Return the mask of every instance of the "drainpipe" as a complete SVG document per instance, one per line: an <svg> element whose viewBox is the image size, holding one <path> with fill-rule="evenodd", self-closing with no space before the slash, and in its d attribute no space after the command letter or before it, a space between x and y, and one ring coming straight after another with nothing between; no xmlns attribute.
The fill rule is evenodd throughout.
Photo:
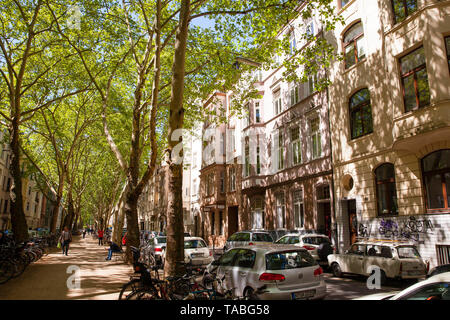
<svg viewBox="0 0 450 320"><path fill-rule="evenodd" d="M334 236L336 251L336 253L339 253L338 228L337 229L336 209L337 211L336 204L335 194L334 181L334 171L333 152L331 134L331 130L330 107L330 102L329 85L326 89L327 101L327 109L328 125L328 129L330 157L332 171L331 188L333 196L333 209L332 213L334 222L332 224L332 235ZM325 67L325 75L326 79L329 79L328 73L328 69ZM323 30L322 29L321 37L325 39Z"/></svg>

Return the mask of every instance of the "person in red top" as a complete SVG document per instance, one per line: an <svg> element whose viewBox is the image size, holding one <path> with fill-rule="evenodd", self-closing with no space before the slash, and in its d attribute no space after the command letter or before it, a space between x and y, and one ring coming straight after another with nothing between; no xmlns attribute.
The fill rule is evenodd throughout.
<svg viewBox="0 0 450 320"><path fill-rule="evenodd" d="M98 236L99 242L99 246L102 245L103 245L103 230L98 230Z"/></svg>
<svg viewBox="0 0 450 320"><path fill-rule="evenodd" d="M127 232L126 232L122 239L122 245L125 246L126 245L127 237Z"/></svg>

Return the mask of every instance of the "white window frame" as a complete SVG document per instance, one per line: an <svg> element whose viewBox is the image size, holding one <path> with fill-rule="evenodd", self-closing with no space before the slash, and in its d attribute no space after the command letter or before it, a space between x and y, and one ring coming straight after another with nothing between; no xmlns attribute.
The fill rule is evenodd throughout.
<svg viewBox="0 0 450 320"><path fill-rule="evenodd" d="M281 89L279 88L273 92L273 96L274 114L276 115L280 114L282 111L282 98Z"/></svg>
<svg viewBox="0 0 450 320"><path fill-rule="evenodd" d="M255 229L263 229L265 225L265 218L264 203L263 198L256 198L253 203L252 208L252 228ZM261 219L256 219L259 217Z"/></svg>
<svg viewBox="0 0 450 320"><path fill-rule="evenodd" d="M276 195L276 228L286 228L286 206L285 195L284 193L280 193ZM280 224L281 221L281 226Z"/></svg>
<svg viewBox="0 0 450 320"><path fill-rule="evenodd" d="M305 215L304 206L304 196L303 189L293 190L293 209L294 217L293 215L294 221L294 225L295 229L300 229L304 228L304 217L305 219L304 213ZM296 217L296 208L300 209L299 210L298 215L298 220ZM296 197L296 193L299 193L300 196Z"/></svg>
<svg viewBox="0 0 450 320"><path fill-rule="evenodd" d="M322 147L321 134L320 125L321 123L320 118L318 115L314 117L312 117L308 120L309 128L310 147L311 159L313 160L322 157ZM313 131L313 122L316 122L314 121L318 121L318 126L317 131ZM315 150L314 145L314 140L315 138L318 143L318 150Z"/></svg>
<svg viewBox="0 0 450 320"><path fill-rule="evenodd" d="M297 123L289 128L290 137L289 138L291 139L290 144L291 162L292 166L296 166L302 164L303 162L303 157L301 133L300 131L301 129L300 123ZM292 135L291 133L293 129L294 129L297 128L298 132L298 137L296 140L292 140ZM297 143L297 149L298 147L300 153L298 154L297 152L297 156L300 156L300 158L296 163L294 159L296 154L294 147Z"/></svg>

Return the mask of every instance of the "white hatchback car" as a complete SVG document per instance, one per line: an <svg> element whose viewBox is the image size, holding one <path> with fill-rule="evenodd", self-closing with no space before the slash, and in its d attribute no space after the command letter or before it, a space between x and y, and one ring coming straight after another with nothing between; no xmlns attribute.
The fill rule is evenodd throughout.
<svg viewBox="0 0 450 320"><path fill-rule="evenodd" d="M292 244L296 246L302 247L308 250L315 260L321 265L327 266L328 262L327 258L329 254L334 254L335 249L327 235L312 233L303 234L295 233L291 233L286 235L285 235L276 241L275 244Z"/></svg>
<svg viewBox="0 0 450 320"><path fill-rule="evenodd" d="M207 245L203 239L199 237L184 237L184 263L201 268L204 268L211 263L214 259L212 255L212 251L210 251ZM165 249L162 255L163 261L165 261Z"/></svg>
<svg viewBox="0 0 450 320"><path fill-rule="evenodd" d="M199 237L184 237L184 250L185 262L194 266L205 267L209 264L214 260L212 254L207 245L203 239Z"/></svg>
<svg viewBox="0 0 450 320"><path fill-rule="evenodd" d="M260 288L266 286L263 293L257 296L261 299L280 300L303 299L323 299L326 294L326 285L322 275L323 271L306 249L290 245L258 245L237 247L229 250L222 255L220 259L212 262L207 269L208 273L215 274L219 279L223 279L223 290L233 290L235 295L240 297L249 296Z"/></svg>
<svg viewBox="0 0 450 320"><path fill-rule="evenodd" d="M450 300L450 272L446 272L431 277L426 280L417 283L399 292L394 292L379 294L365 296L354 299L355 300Z"/></svg>
<svg viewBox="0 0 450 320"><path fill-rule="evenodd" d="M380 268L381 272L381 284L385 283L387 278L410 279L415 279L424 278L427 273L427 265L422 259L419 253L414 245L409 243L381 240L367 240L357 242L351 246L349 250L342 254L333 254L328 256L328 262L335 276L340 278L345 273L357 274L367 276L372 274L374 266Z"/></svg>

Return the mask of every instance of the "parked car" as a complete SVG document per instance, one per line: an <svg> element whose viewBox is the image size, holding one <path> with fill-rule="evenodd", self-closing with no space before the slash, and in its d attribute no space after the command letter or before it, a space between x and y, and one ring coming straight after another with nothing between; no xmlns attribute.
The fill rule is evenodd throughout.
<svg viewBox="0 0 450 320"><path fill-rule="evenodd" d="M335 248L332 244L330 239L326 235L320 234L311 234L307 233L303 234L297 233L290 233L278 239L275 243L278 244L290 244L298 246L307 249L316 261L321 265L327 266L328 262L327 257L335 252Z"/></svg>
<svg viewBox="0 0 450 320"><path fill-rule="evenodd" d="M425 277L427 273L427 266L421 257L414 244L403 242L367 240L357 242L351 246L349 250L342 254L332 254L328 256L328 262L335 276L340 277L346 273L356 274L368 276L372 274L372 266L380 267L381 273L381 284L384 284L388 278L411 279L419 279Z"/></svg>
<svg viewBox="0 0 450 320"><path fill-rule="evenodd" d="M281 238L283 236L287 234L288 232L288 230L284 229L279 229L275 230L270 230L268 231L271 235L274 241L274 242Z"/></svg>
<svg viewBox="0 0 450 320"><path fill-rule="evenodd" d="M211 252L208 247L206 243L202 238L198 237L184 237L184 259L185 263L195 267L204 268L208 265L214 260ZM163 250L161 257L163 265L165 260L165 250Z"/></svg>
<svg viewBox="0 0 450 320"><path fill-rule="evenodd" d="M441 273L450 272L450 264L445 264L436 267L429 271L427 277L431 277Z"/></svg>
<svg viewBox="0 0 450 320"><path fill-rule="evenodd" d="M223 254L221 258L211 263L206 270L207 273L214 274L220 279L224 279L222 290L234 290L234 294L238 296L248 296L265 285L264 293L258 295L260 299L280 300L301 299L320 299L326 296L326 285L322 275L323 270L305 248L289 245L277 245L271 244L266 245L240 246L233 248Z"/></svg>
<svg viewBox="0 0 450 320"><path fill-rule="evenodd" d="M163 236L156 236L153 238L150 237L147 241L148 243L148 247L150 251L154 256L157 263L164 263L163 258L165 254L166 245L167 241L167 237Z"/></svg>
<svg viewBox="0 0 450 320"><path fill-rule="evenodd" d="M260 244L273 244L273 239L269 232L263 231L254 230L252 231L243 231L237 232L230 236L226 242L224 248L224 252L228 250L237 246L253 245L257 243Z"/></svg>
<svg viewBox="0 0 450 320"><path fill-rule="evenodd" d="M441 273L419 282L399 292L392 292L363 296L353 300L450 300L450 272L444 272L446 273Z"/></svg>
<svg viewBox="0 0 450 320"><path fill-rule="evenodd" d="M185 262L193 266L197 266L203 268L210 264L214 260L212 253L203 239L199 237L184 237L184 250Z"/></svg>

